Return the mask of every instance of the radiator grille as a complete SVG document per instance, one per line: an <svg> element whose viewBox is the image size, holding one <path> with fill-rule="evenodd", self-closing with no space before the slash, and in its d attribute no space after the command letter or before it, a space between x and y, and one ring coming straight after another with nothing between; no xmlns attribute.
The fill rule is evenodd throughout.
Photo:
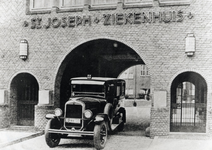
<svg viewBox="0 0 212 150"><path fill-rule="evenodd" d="M82 116L82 105L66 105L66 110L65 121L65 125L67 129L71 129L73 128L77 129L81 129L83 123L82 120L83 119Z"/></svg>

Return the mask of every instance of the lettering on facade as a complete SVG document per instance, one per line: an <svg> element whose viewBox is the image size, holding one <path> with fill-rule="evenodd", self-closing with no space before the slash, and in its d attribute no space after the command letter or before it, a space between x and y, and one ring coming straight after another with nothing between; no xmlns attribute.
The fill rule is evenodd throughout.
<svg viewBox="0 0 212 150"><path fill-rule="evenodd" d="M63 28L68 27L73 28L79 26L86 26L86 25L90 26L94 23L95 24L100 24L100 23L106 26L113 25L121 25L134 24L153 23L157 23L157 22L161 23L182 22L185 18L186 17L192 20L193 16L191 13L186 14L181 11L175 12L177 11L170 11L168 12L145 12L129 13L103 14L103 15L99 17L87 16L69 16L60 18L56 17L52 18L48 18L47 20L43 20L42 18L32 18L30 22L26 21L24 21L24 27L26 27L30 26L31 29L37 29L46 28L44 29L63 27Z"/></svg>

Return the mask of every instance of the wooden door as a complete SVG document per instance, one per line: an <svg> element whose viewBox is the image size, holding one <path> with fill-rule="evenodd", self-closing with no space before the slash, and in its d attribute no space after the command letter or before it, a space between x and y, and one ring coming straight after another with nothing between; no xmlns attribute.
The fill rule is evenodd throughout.
<svg viewBox="0 0 212 150"><path fill-rule="evenodd" d="M19 79L17 87L17 124L20 125L29 126L33 126L34 124L34 108L35 106L38 102L38 84L35 78L29 74L22 74Z"/></svg>

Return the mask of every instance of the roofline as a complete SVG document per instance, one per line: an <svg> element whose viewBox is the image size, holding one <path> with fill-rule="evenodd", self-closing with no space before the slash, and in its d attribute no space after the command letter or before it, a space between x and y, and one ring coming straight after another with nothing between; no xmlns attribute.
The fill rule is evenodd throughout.
<svg viewBox="0 0 212 150"><path fill-rule="evenodd" d="M105 77L94 77L90 78L84 77L73 77L75 78L71 78L71 80L87 80L100 81L111 81L116 80L125 81L122 79L115 78Z"/></svg>

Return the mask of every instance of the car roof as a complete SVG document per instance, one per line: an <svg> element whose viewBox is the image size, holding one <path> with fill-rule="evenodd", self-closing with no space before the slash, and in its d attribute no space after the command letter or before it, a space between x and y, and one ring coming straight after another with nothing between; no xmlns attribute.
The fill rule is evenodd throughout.
<svg viewBox="0 0 212 150"><path fill-rule="evenodd" d="M125 80L115 78L105 77L94 77L90 78L84 77L74 77L76 78L71 78L71 80L85 80L89 81L87 80L94 81L115 81L113 80L117 81L120 80L118 81L123 81Z"/></svg>

